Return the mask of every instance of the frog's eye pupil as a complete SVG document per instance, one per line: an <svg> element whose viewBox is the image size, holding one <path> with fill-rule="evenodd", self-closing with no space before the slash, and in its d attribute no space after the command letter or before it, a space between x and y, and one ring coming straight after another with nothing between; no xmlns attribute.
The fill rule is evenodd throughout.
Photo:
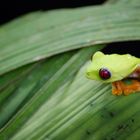
<svg viewBox="0 0 140 140"><path fill-rule="evenodd" d="M105 68L101 68L99 71L99 76L104 80L106 80L110 78L111 76L111 74L109 70Z"/></svg>

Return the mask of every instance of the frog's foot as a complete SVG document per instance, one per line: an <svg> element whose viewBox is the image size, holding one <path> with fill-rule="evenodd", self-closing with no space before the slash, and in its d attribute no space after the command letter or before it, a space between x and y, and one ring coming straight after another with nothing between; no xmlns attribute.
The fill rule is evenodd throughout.
<svg viewBox="0 0 140 140"><path fill-rule="evenodd" d="M128 85L129 84L125 84L123 81L117 81L112 83L112 94L117 95L122 95L120 94L128 95L138 91L140 91L140 81L136 80L132 80L132 83Z"/></svg>
<svg viewBox="0 0 140 140"><path fill-rule="evenodd" d="M123 91L122 81L115 81L117 82L113 82L112 85L112 94L115 95L120 95L124 92Z"/></svg>

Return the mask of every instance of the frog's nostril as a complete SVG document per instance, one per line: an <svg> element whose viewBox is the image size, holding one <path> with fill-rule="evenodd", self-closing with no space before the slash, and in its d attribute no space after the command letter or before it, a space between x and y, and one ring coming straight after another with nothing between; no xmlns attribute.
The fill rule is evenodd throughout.
<svg viewBox="0 0 140 140"><path fill-rule="evenodd" d="M90 72L87 72L86 74L87 78L90 77Z"/></svg>

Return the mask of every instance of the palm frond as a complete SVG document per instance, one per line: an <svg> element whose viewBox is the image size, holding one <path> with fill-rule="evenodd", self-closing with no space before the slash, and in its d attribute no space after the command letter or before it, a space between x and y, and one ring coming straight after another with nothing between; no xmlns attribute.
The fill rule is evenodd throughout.
<svg viewBox="0 0 140 140"><path fill-rule="evenodd" d="M140 40L140 28L139 5L137 0L131 1L125 0L118 0L117 3L110 0L108 4L104 4L99 6L94 6L81 8L71 9L56 10L48 12L37 12L26 15L5 25L0 28L0 86L0 140L26 140L94 140L102 140L104 139L109 140L113 139L122 140L126 139L131 140L138 140L140 136L139 134L140 128L139 108L140 104L139 99L140 93L127 96L122 96L116 97L111 94L111 85L89 80L85 76L85 70L93 53L105 47L107 43L122 41Z"/></svg>

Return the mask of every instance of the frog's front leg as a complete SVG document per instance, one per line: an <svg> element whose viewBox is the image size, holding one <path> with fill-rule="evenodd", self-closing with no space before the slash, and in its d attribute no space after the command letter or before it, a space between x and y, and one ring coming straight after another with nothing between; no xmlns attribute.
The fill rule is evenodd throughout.
<svg viewBox="0 0 140 140"><path fill-rule="evenodd" d="M113 82L112 85L112 94L115 95L121 95L123 92L123 86L121 85L123 85L122 81L115 81L117 82Z"/></svg>
<svg viewBox="0 0 140 140"><path fill-rule="evenodd" d="M140 91L140 81L136 80L131 80L132 83L130 84L126 84L122 81L117 81L112 83L112 94L117 95L122 95L120 94L128 95L138 91Z"/></svg>
<svg viewBox="0 0 140 140"><path fill-rule="evenodd" d="M128 95L132 93L140 91L140 81L138 80L132 80L132 84L128 85L125 85L124 83L124 90L123 88L124 92L124 95Z"/></svg>

